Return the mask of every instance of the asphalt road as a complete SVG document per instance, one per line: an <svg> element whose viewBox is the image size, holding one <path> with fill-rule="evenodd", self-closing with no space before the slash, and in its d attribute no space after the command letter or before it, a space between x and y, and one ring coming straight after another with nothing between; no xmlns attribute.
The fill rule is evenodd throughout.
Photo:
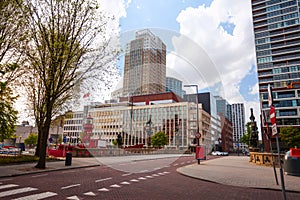
<svg viewBox="0 0 300 200"><path fill-rule="evenodd" d="M145 200L149 199L153 200L162 199L192 199L196 200L201 199L220 199L224 200L229 199L268 199L277 200L282 199L282 195L281 191L254 189L222 185L183 176L176 172L176 168L186 165L195 164L195 159L192 157L181 157L175 161L168 158L154 160L118 163L110 166L102 166L49 172L5 178L0 179L0 199L14 199L25 200L47 199L51 200L64 199L103 199L108 200L112 199ZM287 193L287 200L300 199L300 193ZM135 169L133 174L130 169Z"/></svg>

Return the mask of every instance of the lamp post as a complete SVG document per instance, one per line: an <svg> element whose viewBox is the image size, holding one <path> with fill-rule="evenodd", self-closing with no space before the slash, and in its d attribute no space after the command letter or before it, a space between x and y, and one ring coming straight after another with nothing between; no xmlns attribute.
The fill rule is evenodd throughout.
<svg viewBox="0 0 300 200"><path fill-rule="evenodd" d="M195 87L196 89L196 110L197 108L196 113L197 127L197 131L195 135L196 137L197 146L201 145L200 144L199 139L201 136L199 130L199 110L198 106L199 102L198 97L198 85L192 84L190 85L184 85L184 87ZM200 164L200 159L198 159L198 164Z"/></svg>

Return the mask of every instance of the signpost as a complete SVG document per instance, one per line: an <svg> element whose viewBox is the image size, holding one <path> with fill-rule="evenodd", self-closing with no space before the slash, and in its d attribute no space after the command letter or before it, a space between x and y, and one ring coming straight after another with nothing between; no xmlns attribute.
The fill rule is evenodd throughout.
<svg viewBox="0 0 300 200"><path fill-rule="evenodd" d="M269 83L268 88L268 102L270 109L270 118L272 126L272 134L273 136L276 135L276 141L277 145L278 157L280 169L281 183L282 189L283 199L286 200L285 186L284 181L283 171L282 166L280 154L280 148L279 144L277 128L276 121L276 115L275 106L273 105L273 101L272 88Z"/></svg>

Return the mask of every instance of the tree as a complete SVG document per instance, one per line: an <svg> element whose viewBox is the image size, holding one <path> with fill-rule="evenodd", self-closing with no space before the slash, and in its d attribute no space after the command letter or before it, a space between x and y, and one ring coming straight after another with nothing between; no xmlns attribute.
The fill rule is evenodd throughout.
<svg viewBox="0 0 300 200"><path fill-rule="evenodd" d="M95 85L95 80L99 80L104 81L103 77L110 75L111 61L115 59L118 52L113 50L109 44L109 40L105 36L105 31L107 20L103 14L98 11L98 5L96 0L78 0L74 1L64 0L23 0L23 5L19 4L23 11L24 17L27 21L27 32L28 45L23 49L26 54L27 71L28 99L30 103L38 130L37 154L39 158L36 168L44 169L46 166L46 151L48 135L51 122L57 115L61 114L68 109L68 104L74 99L78 98L80 88L84 84L91 86Z"/></svg>
<svg viewBox="0 0 300 200"><path fill-rule="evenodd" d="M163 146L168 144L168 139L167 135L163 132L158 132L151 137L151 142L154 147L159 147L159 148Z"/></svg>
<svg viewBox="0 0 300 200"><path fill-rule="evenodd" d="M251 122L248 122L246 125L246 134L245 134L240 138L240 142L247 144L249 146L250 141L251 127Z"/></svg>
<svg viewBox="0 0 300 200"><path fill-rule="evenodd" d="M281 127L280 130L280 137L281 141L285 143L287 146L291 148L297 146L299 149L300 145L300 130L297 128L290 126L288 127Z"/></svg>
<svg viewBox="0 0 300 200"><path fill-rule="evenodd" d="M15 83L18 83L18 78L23 74L19 67L17 63L21 57L22 54L17 51L19 47L22 43L23 37L23 33L22 28L24 25L23 19L20 16L20 10L15 2L8 0L2 0L0 3L0 141L3 141L3 139L10 138L15 131L15 126L17 119L17 112L14 108L13 105L18 95L13 95L13 87Z"/></svg>
<svg viewBox="0 0 300 200"><path fill-rule="evenodd" d="M30 134L24 141L25 144L30 146L31 147L35 146L37 144L38 136L36 133L30 133Z"/></svg>

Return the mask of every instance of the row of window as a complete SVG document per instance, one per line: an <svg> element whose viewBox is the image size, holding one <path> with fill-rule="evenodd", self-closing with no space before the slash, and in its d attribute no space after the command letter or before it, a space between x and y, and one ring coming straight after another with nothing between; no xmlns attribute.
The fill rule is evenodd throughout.
<svg viewBox="0 0 300 200"><path fill-rule="evenodd" d="M264 32L261 32L255 31L255 38L261 38L269 36L273 36L289 33L296 31L296 33L299 29L299 26L294 26L290 27L284 27L284 29L270 30L272 31L267 30L267 29L266 27ZM271 40L272 42L272 39Z"/></svg>
<svg viewBox="0 0 300 200"><path fill-rule="evenodd" d="M280 80L293 79L300 78L300 74L299 72L297 73L293 72L295 73L286 74L282 74L273 76L273 80Z"/></svg>
<svg viewBox="0 0 300 200"><path fill-rule="evenodd" d="M296 18L298 17L298 13L292 13L290 14L289 14L281 16L270 18L265 21L256 22L254 23L254 27L262 26L264 25L271 24L277 22L283 21L291 19Z"/></svg>
<svg viewBox="0 0 300 200"><path fill-rule="evenodd" d="M279 10L272 12L266 14L267 18L277 16L283 14L297 11L297 7L295 5L294 7L290 7L285 9Z"/></svg>
<svg viewBox="0 0 300 200"><path fill-rule="evenodd" d="M268 26L268 29L273 29L280 28L296 24L299 24L299 19L294 19L292 20L291 20L283 22L272 24Z"/></svg>
<svg viewBox="0 0 300 200"><path fill-rule="evenodd" d="M278 74L291 72L295 72L300 71L300 66L290 66L286 67L276 68L272 69L273 74Z"/></svg>
<svg viewBox="0 0 300 200"><path fill-rule="evenodd" d="M272 62L272 57L270 56L267 57L257 58L257 63L263 63Z"/></svg>
<svg viewBox="0 0 300 200"><path fill-rule="evenodd" d="M279 4L272 6L266 8L267 13L268 12L280 9L294 5L298 5L296 4L296 0L292 0L294 1L290 1L280 4Z"/></svg>

